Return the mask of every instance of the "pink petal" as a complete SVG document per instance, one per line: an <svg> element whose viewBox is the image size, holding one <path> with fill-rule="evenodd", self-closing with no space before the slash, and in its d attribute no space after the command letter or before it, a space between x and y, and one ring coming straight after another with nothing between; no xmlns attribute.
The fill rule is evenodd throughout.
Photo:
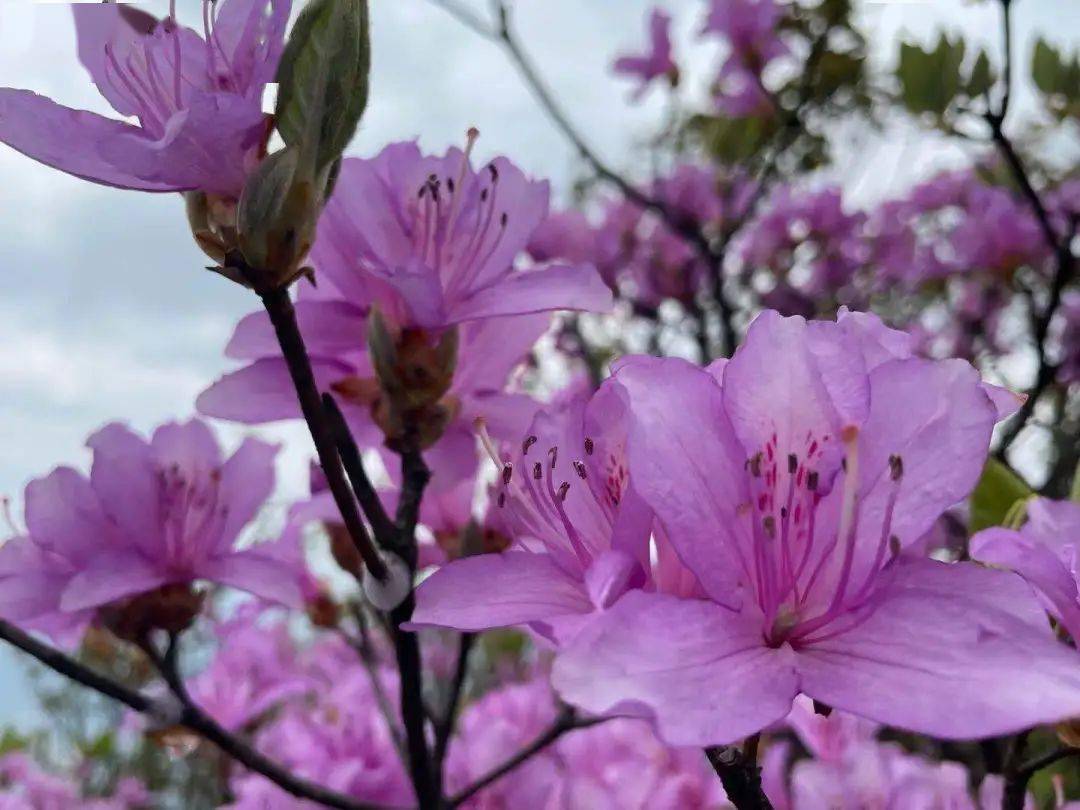
<svg viewBox="0 0 1080 810"><path fill-rule="evenodd" d="M184 423L175 422L163 424L155 430L151 440L151 446L157 466L167 469L175 465L188 480L192 480L200 476L209 474L222 464L221 450L216 438L206 423L195 418Z"/></svg>
<svg viewBox="0 0 1080 810"><path fill-rule="evenodd" d="M158 481L155 461L152 449L145 439L119 423L112 423L95 432L86 442L93 452L93 461L90 477L91 485L100 498L104 508L120 530L125 540L137 542L149 537L155 537L160 530Z"/></svg>
<svg viewBox="0 0 1080 810"><path fill-rule="evenodd" d="M512 371L527 358L537 341L550 327L552 319L550 313L539 313L527 316L487 319L463 324L460 328L460 357L454 380L454 391L502 391Z"/></svg>
<svg viewBox="0 0 1080 810"><path fill-rule="evenodd" d="M1015 414L1027 399L1027 395L1016 393L1006 388L983 382L980 386L996 409L996 421L1001 421Z"/></svg>
<svg viewBox="0 0 1080 810"><path fill-rule="evenodd" d="M1050 547L1035 540L1023 533L1001 528L991 528L978 533L971 538L969 547L972 558L993 565L1014 570L1044 596L1055 615L1074 639L1080 638L1080 591L1076 578L1058 554Z"/></svg>
<svg viewBox="0 0 1080 810"><path fill-rule="evenodd" d="M719 603L735 608L739 603L738 586L743 577L740 553L749 561L748 550L741 551L737 507L749 500L744 469L745 456L722 407L722 391L707 372L681 359L627 358L616 368L615 379L628 393L630 405L629 457L634 488L656 514L683 562L698 578L708 594Z"/></svg>
<svg viewBox="0 0 1080 810"><path fill-rule="evenodd" d="M290 566L282 558L275 556L272 549L265 548L261 544L249 549L213 558L200 563L195 573L196 577L201 578L249 592L264 599L296 608L303 606L303 600L299 583L303 571Z"/></svg>
<svg viewBox="0 0 1080 810"><path fill-rule="evenodd" d="M947 739L995 736L1080 714L1080 654L1055 640L1029 588L1016 575L962 563L952 565L922 560L900 562L873 613L849 630L807 646L796 655L804 693L831 706L889 725Z"/></svg>
<svg viewBox="0 0 1080 810"><path fill-rule="evenodd" d="M275 482L274 461L280 447L248 437L221 468L218 491L219 503L228 509L219 540L221 551L228 550L243 528L253 520L272 494Z"/></svg>
<svg viewBox="0 0 1080 810"><path fill-rule="evenodd" d="M333 357L350 353L363 354L366 350L366 319L362 310L345 301L297 301L295 305L297 320L310 355ZM274 330L265 312L259 311L242 318L225 349L226 357L238 360L251 360L280 357L281 352Z"/></svg>
<svg viewBox="0 0 1080 810"><path fill-rule="evenodd" d="M133 145L148 140L139 128L89 112L70 109L29 91L0 88L0 141L34 160L86 180L115 187L145 191L175 191L195 187L157 177L146 177L125 164L108 159L102 150L105 145L121 140Z"/></svg>
<svg viewBox="0 0 1080 810"><path fill-rule="evenodd" d="M300 417L300 409L290 375L283 359L274 358L260 360L235 372L225 375L200 394L195 402L199 414L250 424L256 424ZM351 375L351 368L338 362L313 361L316 379L323 391L327 390L330 384Z"/></svg>
<svg viewBox="0 0 1080 810"><path fill-rule="evenodd" d="M708 601L631 591L609 609L592 619L556 657L551 683L565 700L589 712L599 714L623 714L653 718L661 737L671 745L700 746L735 742L785 717L799 688L790 650L768 648L763 644L760 624Z"/></svg>
<svg viewBox="0 0 1080 810"><path fill-rule="evenodd" d="M500 554L486 554L452 562L421 583L416 592L417 605L411 623L413 627L438 626L470 631L523 624L571 614L589 613L593 607L582 582L573 578L555 564L547 555L513 551Z"/></svg>
<svg viewBox="0 0 1080 810"><path fill-rule="evenodd" d="M448 323L455 323L491 317L526 314L557 310L605 312L611 309L613 302L611 291L593 267L554 266L546 269L516 272L492 286L481 289L465 300L449 303Z"/></svg>
<svg viewBox="0 0 1080 810"><path fill-rule="evenodd" d="M116 80L115 72L108 64L107 48L111 49L117 61L122 63L134 49L141 47L158 25L157 18L135 7L125 8L118 4L87 3L72 5L76 33L79 60L85 66L99 91L119 114L126 116L137 116L140 110L131 104L129 93L123 92L113 84Z"/></svg>
<svg viewBox="0 0 1080 810"><path fill-rule="evenodd" d="M35 543L76 564L91 557L111 535L111 529L97 494L83 475L68 467L59 467L46 477L31 481L25 489L25 518L28 530Z"/></svg>
<svg viewBox="0 0 1080 810"><path fill-rule="evenodd" d="M75 611L98 607L134 595L147 592L175 580L164 568L156 565L134 550L117 550L104 551L91 563L72 578L61 595L60 606L65 611Z"/></svg>

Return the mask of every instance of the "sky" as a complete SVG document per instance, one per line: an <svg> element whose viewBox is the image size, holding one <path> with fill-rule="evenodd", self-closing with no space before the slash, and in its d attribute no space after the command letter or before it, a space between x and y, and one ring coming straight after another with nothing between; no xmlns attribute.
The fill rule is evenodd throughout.
<svg viewBox="0 0 1080 810"><path fill-rule="evenodd" d="M85 437L105 422L120 419L145 432L163 421L191 417L195 394L230 367L221 352L237 319L256 307L252 294L203 269L207 261L191 241L179 196L142 194L97 187L40 166L0 144L0 494L12 497L16 523L21 519L21 492L27 481L62 463L86 467ZM583 171L577 156L543 114L500 50L467 30L427 0L372 0L373 69L371 102L349 153L369 157L391 141L416 138L430 152L462 144L468 127L479 128L478 159L504 153L533 175L551 178L557 200ZM642 43L647 9L660 4L677 17L679 54L706 73L719 56L713 48L692 42L704 2L692 0L516 0L518 31L549 85L588 141L613 165L633 175L641 146L663 110L663 98L655 91L640 105L629 104L629 86L609 72L611 56ZM76 59L70 9L63 3L0 0L0 86L29 88L74 107L110 113ZM856 144L839 159L838 174L859 197L869 198L964 159L959 147L926 139L916 131L899 131ZM998 4L941 0L917 2L862 3L860 11L878 63L887 64L899 35L924 40L944 24L996 48ZM1049 0L1015 0L1014 5L1019 65L1027 65L1034 30L1066 46L1080 44L1080 4ZM7 649L0 652L0 722L32 722L36 711L21 664ZM280 498L300 490L308 448L301 427L264 429L288 448L280 463ZM198 2L179 0L180 19L198 20ZM483 15L489 5L483 0L462 2ZM227 443L238 442L241 431L223 429Z"/></svg>

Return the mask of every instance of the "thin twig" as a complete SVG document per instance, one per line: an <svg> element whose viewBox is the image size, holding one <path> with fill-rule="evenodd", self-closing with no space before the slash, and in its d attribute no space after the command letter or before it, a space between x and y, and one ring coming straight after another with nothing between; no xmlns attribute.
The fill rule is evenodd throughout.
<svg viewBox="0 0 1080 810"><path fill-rule="evenodd" d="M50 669L84 686L124 704L135 711L157 720L182 726L214 744L226 754L250 770L260 774L293 796L342 810L378 810L378 806L365 803L302 779L229 732L187 698L185 689L176 695L179 705L152 700L141 693L96 672L66 654L43 643L6 621L0 619L0 638L31 656Z"/></svg>
<svg viewBox="0 0 1080 810"><path fill-rule="evenodd" d="M461 633L459 640L459 646L455 670L444 710L435 725L435 739L433 757L433 766L441 784L442 780L442 769L455 722L468 671L469 658L476 636L471 633Z"/></svg>
<svg viewBox="0 0 1080 810"><path fill-rule="evenodd" d="M376 541L386 549L395 546L396 527L388 515L377 492L366 473L360 451L336 400L328 392L322 395L324 410L341 459L353 490L370 525Z"/></svg>
<svg viewBox="0 0 1080 810"><path fill-rule="evenodd" d="M500 779L526 762L568 732L589 727L605 721L609 718L600 718L578 719L571 707L563 707L553 724L529 744L469 786L447 799L443 806L447 810L458 807L477 793Z"/></svg>
<svg viewBox="0 0 1080 810"><path fill-rule="evenodd" d="M295 311L287 289L276 289L259 293L272 324L294 384L303 415L307 424L329 487L349 535L368 569L378 580L386 579L387 569L365 528L345 475L333 435L328 424L308 353L296 319Z"/></svg>
<svg viewBox="0 0 1080 810"><path fill-rule="evenodd" d="M1056 368L1049 360L1047 342L1050 326L1059 307L1065 287L1075 276L1077 260L1071 245L1077 229L1076 221L1071 222L1064 234L1059 234L1044 202L1032 183L1023 161L1011 140L1003 130L1009 102L1012 68L1011 47L1010 0L1002 0L1005 48L1004 92L1000 110L986 113L985 119L990 128L992 140L1003 157L1037 221L1046 243L1054 257L1055 267L1048 300L1041 314L1032 300L1033 339L1038 357L1038 368L1035 382L1027 393L1026 400L1003 434L998 455L1002 458L1018 437L1032 416L1038 400L1056 378Z"/></svg>
<svg viewBox="0 0 1080 810"><path fill-rule="evenodd" d="M728 800L739 810L772 810L772 806L762 787L760 769L757 764L758 737L755 735L746 741L745 750L741 751L736 746L718 746L705 749L706 757L723 784Z"/></svg>

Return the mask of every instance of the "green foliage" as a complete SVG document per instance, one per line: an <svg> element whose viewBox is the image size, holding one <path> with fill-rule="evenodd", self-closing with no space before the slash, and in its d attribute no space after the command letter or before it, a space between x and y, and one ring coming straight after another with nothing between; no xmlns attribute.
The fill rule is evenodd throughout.
<svg viewBox="0 0 1080 810"><path fill-rule="evenodd" d="M736 165L743 164L758 154L771 139L778 125L774 116L760 117L730 118L718 116L699 115L692 118L689 124L690 133L698 139L708 154L720 163L727 165Z"/></svg>
<svg viewBox="0 0 1080 810"><path fill-rule="evenodd" d="M1017 512L1034 493L1010 468L995 459L991 458L986 465L979 481L970 499L970 530L974 532L992 526L1004 525L1017 517Z"/></svg>
<svg viewBox="0 0 1080 810"><path fill-rule="evenodd" d="M275 113L278 131L288 145L298 147L307 158L314 154L314 174L319 174L339 158L356 130L368 100L370 64L369 22L367 0L311 0L298 17L280 62L277 74L279 88Z"/></svg>
<svg viewBox="0 0 1080 810"><path fill-rule="evenodd" d="M1044 102L1049 110L1059 118L1080 117L1080 51L1067 56L1041 38L1036 43L1033 53L1031 69L1032 80L1044 98Z"/></svg>

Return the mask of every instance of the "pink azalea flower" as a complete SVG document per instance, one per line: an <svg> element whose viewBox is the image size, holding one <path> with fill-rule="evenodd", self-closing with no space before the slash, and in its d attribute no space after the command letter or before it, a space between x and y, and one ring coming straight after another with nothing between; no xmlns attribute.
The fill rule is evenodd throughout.
<svg viewBox="0 0 1080 810"><path fill-rule="evenodd" d="M734 742L784 717L799 693L877 722L945 738L968 738L1002 733L1080 714L1080 656L1054 639L1044 615L1019 576L966 563L951 565L897 554L924 535L941 513L968 494L980 475L998 410L973 367L962 361L935 362L903 356L908 337L885 328L874 316L841 313L839 322L808 322L767 312L757 318L733 360L703 370L677 359L636 358L623 362L614 377L628 395L627 453L634 487L652 509L682 561L696 576L707 598L697 600L633 589L582 628L556 658L552 682L565 699L589 711L652 717L666 741L682 746Z"/></svg>
<svg viewBox="0 0 1080 810"><path fill-rule="evenodd" d="M472 423L478 416L485 419L496 436L519 436L524 432L538 406L528 395L506 391L508 379L550 324L550 315L541 313L518 317L489 318L461 325L458 363L446 401L452 416L441 438L424 455L433 474L432 493L447 491L473 475L479 463ZM382 435L370 412L377 401L378 388L366 346L366 310L322 279L317 294L305 293L297 303L297 315L320 389L334 393L360 447L379 447L382 443ZM201 414L251 424L302 417L289 372L266 314L258 311L242 319L225 350L226 356L246 363L244 367L221 378L199 396L195 405Z"/></svg>
<svg viewBox="0 0 1080 810"><path fill-rule="evenodd" d="M269 134L261 105L264 88L274 77L290 9L291 0L227 0L218 4L203 0L203 36L179 24L172 13L163 22L130 5L85 3L74 6L79 56L98 89L121 117L138 119L138 125L63 106L26 90L0 89L0 141L47 165L96 183L145 191L177 191L198 189L236 199Z"/></svg>
<svg viewBox="0 0 1080 810"><path fill-rule="evenodd" d="M510 807L621 808L628 810L713 810L729 806L720 783L698 749L672 748L664 745L641 720L618 720L568 734L530 760L506 778L497 781L463 805L468 810L499 810ZM457 733L451 743L447 761L447 784L451 792L463 789L541 734L555 718L556 710L551 689L544 680L538 679L491 691L463 711Z"/></svg>
<svg viewBox="0 0 1080 810"><path fill-rule="evenodd" d="M649 19L649 50L644 54L623 56L616 60L613 67L615 72L638 79L639 84L634 94L635 99L640 98L654 79L665 78L673 85L678 82L679 70L672 57L672 45L670 35L671 16L659 9L653 9Z"/></svg>
<svg viewBox="0 0 1080 810"><path fill-rule="evenodd" d="M468 152L452 149L443 157L424 156L414 142L393 144L371 159L346 159L336 189L320 221L318 237L311 255L320 283L328 282L351 304L364 310L377 304L385 317L397 327L438 331L451 325L509 315L522 315L562 309L605 310L611 307L611 294L592 267L563 265L515 272L514 261L548 213L549 183L530 180L506 158L497 158L478 171L473 171ZM470 147L476 136L470 132Z"/></svg>
<svg viewBox="0 0 1080 810"><path fill-rule="evenodd" d="M241 530L252 521L273 490L275 446L250 438L226 461L210 429L200 421L160 426L149 442L119 423L107 425L88 439L94 459L89 479L72 468L62 467L28 485L25 494L26 532L0 545L0 611L8 619L55 636L74 639L92 617L95 608L166 585L203 579L246 590L269 600L299 604L298 575L272 544L238 550L234 547Z"/></svg>
<svg viewBox="0 0 1080 810"><path fill-rule="evenodd" d="M717 34L725 39L730 49L716 81L717 101L726 114L736 117L745 117L769 110L771 102L762 84L762 72L771 61L788 53L788 48L778 36L777 29L784 12L773 0L711 0L702 34Z"/></svg>
<svg viewBox="0 0 1080 810"><path fill-rule="evenodd" d="M1027 504L1027 523L1018 531L997 527L981 531L970 540L971 557L983 562L1016 571L1040 594L1049 610L1075 641L1080 638L1080 504L1039 498Z"/></svg>
<svg viewBox="0 0 1080 810"><path fill-rule="evenodd" d="M343 671L341 659L332 670L324 673L314 703L301 701L287 704L275 718L254 736L260 750L273 751L276 759L298 775L360 800L393 807L408 807L416 804L412 789L390 730L379 707L368 673L358 665ZM238 810L297 810L318 805L297 799L259 775L242 772L233 777L231 786L236 799L228 807ZM386 671L379 674L390 705L397 705L396 686L393 675ZM313 663L320 657L316 651L310 656Z"/></svg>
<svg viewBox="0 0 1080 810"><path fill-rule="evenodd" d="M503 462L496 448L489 449L500 468L502 484L496 498L498 513L515 545L502 554L485 554L451 562L423 582L418 589L412 627L439 626L471 631L526 623L549 638L558 639L569 633L592 612L609 607L626 589L643 586L649 566L648 546L651 518L628 481L624 453L625 428L622 395L617 387L606 383L589 401L582 397L537 414L529 433L508 462Z"/></svg>
<svg viewBox="0 0 1080 810"><path fill-rule="evenodd" d="M28 755L20 751L13 751L0 756L0 810L65 810L72 807L78 807L87 810L127 810L131 808L150 806L152 799L144 786L132 777L119 779L110 797L84 798L82 786L69 778L46 771Z"/></svg>

